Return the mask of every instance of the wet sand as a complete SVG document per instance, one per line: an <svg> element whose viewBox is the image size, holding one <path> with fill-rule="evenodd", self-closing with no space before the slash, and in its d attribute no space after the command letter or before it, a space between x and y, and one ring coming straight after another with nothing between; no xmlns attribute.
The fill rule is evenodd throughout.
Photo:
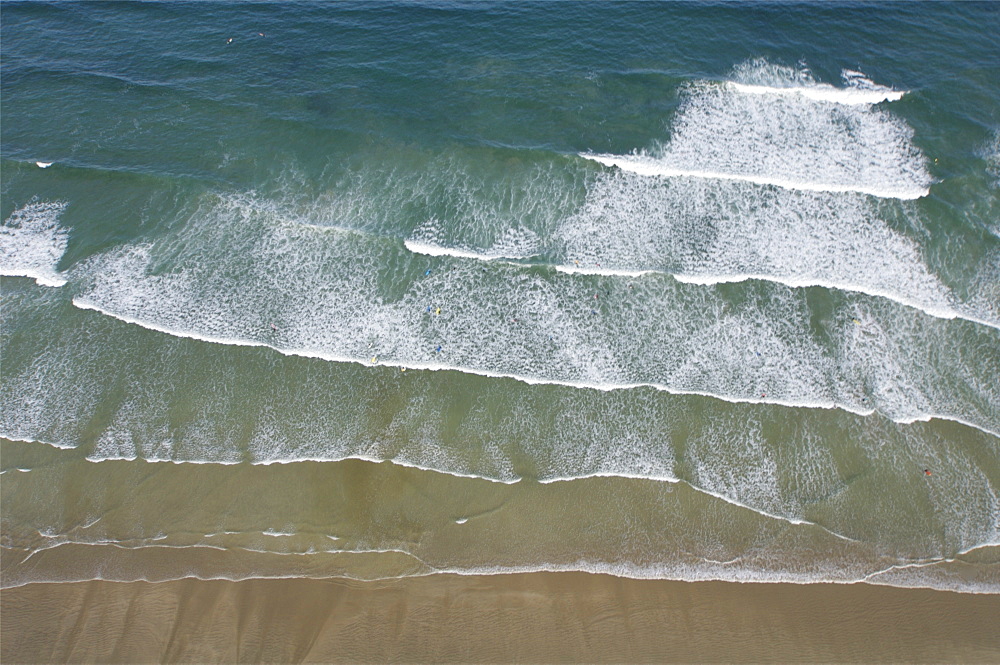
<svg viewBox="0 0 1000 665"><path fill-rule="evenodd" d="M290 579L234 582L187 580L168 582L34 584L2 591L2 662L44 662L1000 662L1000 596L859 585L742 584L715 582L640 581L583 573L528 573L490 576L443 575L378 582Z"/></svg>

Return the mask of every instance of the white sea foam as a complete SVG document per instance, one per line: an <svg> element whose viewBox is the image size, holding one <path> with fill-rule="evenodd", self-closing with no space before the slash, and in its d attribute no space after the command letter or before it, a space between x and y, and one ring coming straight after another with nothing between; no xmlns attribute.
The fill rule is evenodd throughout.
<svg viewBox="0 0 1000 665"><path fill-rule="evenodd" d="M547 266L568 274L637 278L655 274L671 275L683 283L706 285L764 280L796 288L823 287L885 298L942 319L958 318L1000 328L1000 302L989 266L1000 262L982 259L982 274L971 281L978 286L963 300L933 273L916 242L883 220L900 211L855 192L841 195L763 188L746 183L681 178L655 181L624 172L599 174L588 184L586 200L548 233L545 243L535 245L537 252L530 263L501 257L487 248L454 247L441 237L432 244L408 239L404 244L411 252L437 256ZM914 226L921 227L919 211L906 208Z"/></svg>
<svg viewBox="0 0 1000 665"><path fill-rule="evenodd" d="M878 197L909 199L927 196L931 182L924 157L912 142L913 132L903 121L870 103L875 97L892 98L893 92L872 83L857 72L844 72L850 86L841 90L812 81L811 76L788 68L775 67L754 60L736 71L737 82L720 85L712 82L694 82L686 87L682 103L671 124L671 137L666 143L627 155L581 153L582 157L645 176L680 177L738 180L793 189L830 192L859 192Z"/></svg>
<svg viewBox="0 0 1000 665"><path fill-rule="evenodd" d="M863 177L849 183L831 182L788 177L780 173L766 174L713 170L709 163L707 169L693 168L687 165L691 161L682 159L674 160L674 155L655 156L645 153L623 155L580 153L583 158L643 176L664 177L689 177L711 179L744 181L760 185L770 185L788 189L819 192L856 192L878 197L893 198L908 200L924 197L930 192L926 184L913 185L909 184L883 183L870 184ZM741 152L734 148L733 153Z"/></svg>
<svg viewBox="0 0 1000 665"><path fill-rule="evenodd" d="M468 258L486 261L494 260L500 258L505 258L498 255L479 252L467 249L453 248L420 241L412 240L407 239L404 243L407 249L415 253L431 256L449 256L459 258Z"/></svg>
<svg viewBox="0 0 1000 665"><path fill-rule="evenodd" d="M610 274L636 274L650 270L671 274L681 282L705 285L761 279L797 288L816 286L845 290L889 299L943 319L961 318L1000 328L995 294L984 294L975 301L964 302L930 270L917 242L891 227L883 218L898 211L886 208L903 204L881 203L857 194L837 195L760 188L740 182L708 182L695 179L650 180L625 173L609 173L598 176L589 187L586 202L553 233L552 261L578 264L590 272L596 266ZM908 210L915 224L919 224L918 212ZM990 284L990 279L976 279L977 283Z"/></svg>
<svg viewBox="0 0 1000 665"><path fill-rule="evenodd" d="M11 276L23 276L33 278L40 285L55 287L63 286L67 282L55 269L67 247L69 230L60 226L57 220L68 205L64 202L47 202L34 200L14 211L0 226L0 275Z"/></svg>
<svg viewBox="0 0 1000 665"><path fill-rule="evenodd" d="M948 332L920 319L907 324L908 334L887 358L876 360L860 374L868 376L890 359L902 368L896 381L913 382L934 399L863 402L853 386L859 379L843 375L840 354L818 344L811 330L805 293L776 286L734 308L717 293L652 276L627 285L610 276L594 283L561 273L536 273L501 262L485 273L474 260L452 259L431 271L394 279L387 292L374 265L406 265L412 255L398 245L363 235L320 236L273 223L232 223L234 216L262 214L251 203L225 199L174 239L165 239L163 247L126 247L94 259L77 272L84 287L73 304L165 333L229 345L268 346L283 353L332 361L428 370L451 369L484 376L513 378L524 382L610 390L651 387L673 393L707 395L728 401L842 409L862 415L877 407L896 421L912 421L932 413L997 432L996 392L978 388L979 406L936 403L944 393L927 382L912 360L917 341L931 333L948 338ZM947 292L921 267L913 246L874 223L838 241L836 226L829 237L817 229L818 247L811 255L786 257L795 245L773 247L775 269L794 276L799 265L822 272L824 248L864 240L873 255L828 269L850 275L855 266L896 291L924 284L924 306L937 290L947 305ZM734 222L731 240L718 233L711 239L724 260L743 261L745 230ZM197 249L168 273L156 274L150 268L174 241ZM769 228L767 213L758 213L765 224L756 245L762 249L782 239L781 219ZM564 242L570 255L592 235L578 219ZM991 358L983 356L974 369L963 359L952 372L965 372L969 379L990 371ZM876 306L883 322L899 319L898 308ZM826 213L833 222L849 207L839 206ZM863 207L848 223L865 223ZM800 211L822 210L823 200ZM652 237L673 242L678 233ZM597 226L604 218L596 214L587 222ZM762 368L753 360L759 356L770 360ZM884 258L882 272L869 266ZM584 255L585 266L601 262ZM894 276L884 265L901 267ZM626 225L627 217L610 221Z"/></svg>
<svg viewBox="0 0 1000 665"><path fill-rule="evenodd" d="M733 73L733 80L728 84L738 91L750 94L799 95L810 100L851 105L869 105L901 99L905 92L876 84L861 72L845 69L841 74L845 87L839 87L816 81L809 69L801 64L798 68L774 64L762 59L753 59L737 66Z"/></svg>
<svg viewBox="0 0 1000 665"><path fill-rule="evenodd" d="M864 573L855 562L846 570L831 562L817 562L811 570L783 569L779 564L756 570L739 559L721 561L705 558L699 560L687 560L669 563L643 564L582 559L565 563L538 563L503 565L432 566L402 574L360 575L348 568L294 570L294 572L262 570L260 563L256 570L237 570L194 573L189 568L145 573L133 566L105 566L105 570L72 574L47 575L44 570L4 578L1 588L10 589L34 583L67 583L91 581L138 582L163 582L183 579L241 581L260 579L288 579L385 581L444 574L479 576L552 572L581 572L641 580L670 580L690 582L720 581L745 583L840 584L870 583L903 588L929 588L975 594L999 594L1000 585L987 574L970 579L946 574L938 575L938 569L948 561L934 561L922 566L890 566L874 573ZM351 552L320 552L304 556L343 555ZM270 557L295 556L291 554L267 553ZM890 575L899 570L907 571L905 576ZM295 569L299 566L286 564L286 568ZM359 555L376 553L358 552Z"/></svg>
<svg viewBox="0 0 1000 665"><path fill-rule="evenodd" d="M875 104L885 101L895 101L901 98L906 93L885 88L868 90L864 89L837 88L827 84L819 84L809 87L773 87L732 82L730 85L737 91L747 94L798 95L812 100L852 105L868 105Z"/></svg>
<svg viewBox="0 0 1000 665"><path fill-rule="evenodd" d="M432 256L448 256L481 260L512 259L523 259L537 254L540 242L538 236L530 230L509 228L487 248L480 250L467 247L452 246L449 242L447 232L436 219L432 219L416 229L404 243L406 248L412 252Z"/></svg>

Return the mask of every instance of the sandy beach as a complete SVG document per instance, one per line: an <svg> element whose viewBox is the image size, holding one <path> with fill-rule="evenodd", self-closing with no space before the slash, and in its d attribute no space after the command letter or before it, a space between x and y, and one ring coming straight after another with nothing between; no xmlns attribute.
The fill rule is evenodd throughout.
<svg viewBox="0 0 1000 665"><path fill-rule="evenodd" d="M5 590L2 595L2 662L991 662L1000 660L1000 633L996 629L1000 597L861 585L740 584L713 582L642 581L583 573L534 573L487 576L440 575L381 582L289 580L219 581L183 580L156 584L93 582L30 585Z"/></svg>

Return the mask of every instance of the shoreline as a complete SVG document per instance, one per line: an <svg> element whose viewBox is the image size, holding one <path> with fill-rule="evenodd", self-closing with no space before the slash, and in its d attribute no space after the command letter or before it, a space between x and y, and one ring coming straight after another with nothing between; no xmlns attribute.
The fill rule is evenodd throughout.
<svg viewBox="0 0 1000 665"><path fill-rule="evenodd" d="M994 627L1000 613L1000 596L861 584L787 584L640 580L580 572L539 572L472 576L447 574L372 582L347 580L261 579L236 582L189 579L155 583L98 581L28 585L4 590L0 596L2 662L239 662L945 662L995 662L1000 660L1000 635Z"/></svg>

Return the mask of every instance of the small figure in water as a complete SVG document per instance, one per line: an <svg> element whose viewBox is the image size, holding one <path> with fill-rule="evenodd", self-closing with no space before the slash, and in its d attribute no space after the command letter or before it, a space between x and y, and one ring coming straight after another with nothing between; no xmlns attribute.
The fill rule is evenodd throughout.
<svg viewBox="0 0 1000 665"><path fill-rule="evenodd" d="M232 43L233 39L234 38L228 38L226 42L227 44L227 45Z"/></svg>
<svg viewBox="0 0 1000 665"><path fill-rule="evenodd" d="M924 468L923 472L925 476L931 476L932 474L931 470L925 469Z"/></svg>
<svg viewBox="0 0 1000 665"><path fill-rule="evenodd" d="M270 326L273 331L277 331L278 329L276 325L272 322L271 324L270 322Z"/></svg>

